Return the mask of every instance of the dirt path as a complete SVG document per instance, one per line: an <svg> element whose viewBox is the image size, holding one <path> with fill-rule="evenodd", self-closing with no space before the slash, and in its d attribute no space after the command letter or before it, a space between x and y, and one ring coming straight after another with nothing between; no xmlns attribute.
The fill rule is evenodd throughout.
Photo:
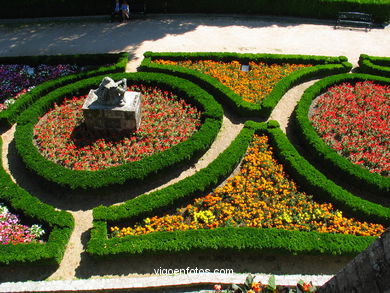
<svg viewBox="0 0 390 293"><path fill-rule="evenodd" d="M82 236L87 234L92 227L92 209L80 210L67 210L72 214L75 220L75 228L71 236L61 263L57 270L47 279L51 280L66 279L75 279L77 270L87 270L84 268L79 267L88 265L82 263L82 256L85 251L85 243L83 241ZM206 153L195 163L193 167L187 169L182 172L176 177L165 183L155 188L150 189L148 192L163 188L194 174L201 169L209 165L212 161L216 159L220 153L224 151L236 137L243 127L243 123L229 119L224 115L221 129L212 145ZM4 169L9 173L14 182L19 183L10 171L8 156L10 145L13 139L15 129L15 125L2 135L3 142L2 155ZM27 190L34 190L34 186L26 186L26 183L22 183ZM32 180L27 184L32 185L36 185L36 181ZM119 202L115 204L121 204Z"/></svg>
<svg viewBox="0 0 390 293"><path fill-rule="evenodd" d="M279 102L273 110L270 115L269 120L276 120L279 122L281 130L285 133L288 126L289 120L292 114L297 103L305 90L316 82L318 80L313 80L298 85L292 88L288 91L286 93Z"/></svg>

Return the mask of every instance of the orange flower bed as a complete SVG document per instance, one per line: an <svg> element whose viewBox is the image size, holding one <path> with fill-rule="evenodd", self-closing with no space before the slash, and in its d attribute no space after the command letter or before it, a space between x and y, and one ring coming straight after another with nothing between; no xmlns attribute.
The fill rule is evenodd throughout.
<svg viewBox="0 0 390 293"><path fill-rule="evenodd" d="M146 234L156 231L167 231L197 229L211 229L230 226L239 227L275 228L289 230L314 231L330 233L336 233L351 234L363 236L379 236L386 229L381 225L357 221L352 218L345 217L329 203L316 203L311 196L297 190L295 183L284 173L283 166L277 163L273 155L272 149L268 143L268 137L255 135L253 141L248 149L243 161L240 174L229 179L226 184L206 196L195 199L193 203L181 208L177 209L176 213L157 217L147 218L131 227L120 228L116 226L110 228L113 236L122 237L128 235L139 235Z"/></svg>
<svg viewBox="0 0 390 293"><path fill-rule="evenodd" d="M192 60L180 61L160 60L152 61L158 64L180 66L187 68L194 69L213 77L220 81L221 83L230 88L239 95L242 96L243 100L252 103L259 103L268 95L269 95L274 87L279 81L293 72L305 68L313 65L293 64L274 64L270 65L263 63L250 62L249 64L251 69L247 72L240 70L241 64L237 61L233 61L229 63L219 62L208 60L190 61Z"/></svg>

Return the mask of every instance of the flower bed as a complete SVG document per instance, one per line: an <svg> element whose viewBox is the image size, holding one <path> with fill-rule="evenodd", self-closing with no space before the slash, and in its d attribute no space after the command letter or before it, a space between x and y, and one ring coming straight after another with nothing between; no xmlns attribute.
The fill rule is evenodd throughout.
<svg viewBox="0 0 390 293"><path fill-rule="evenodd" d="M155 176L159 172L168 170L189 163L197 158L207 150L217 134L220 127L223 112L221 107L209 94L194 84L179 78L161 74L143 73L120 73L109 76L115 80L126 78L129 84L142 84L155 87L174 92L183 98L188 98L188 102L195 106L202 111L201 116L202 123L198 130L189 138L161 152L155 153L137 161L127 162L117 166L94 171L69 169L43 157L33 142L34 128L38 121L56 103L60 103L66 97L85 95L91 88L96 88L103 78L102 76L95 77L76 82L57 89L42 97L30 107L19 117L15 132L15 144L18 152L27 166L39 175L51 182L73 188L90 188L94 189L115 184L123 184L130 181L144 180L148 177Z"/></svg>
<svg viewBox="0 0 390 293"><path fill-rule="evenodd" d="M385 86L368 81L353 84L349 83L345 83L331 87L327 92L319 97L315 103L310 119L315 129L323 140L333 149L341 155L347 158L352 162L384 176L390 176L390 149L388 148L390 133L390 86Z"/></svg>
<svg viewBox="0 0 390 293"><path fill-rule="evenodd" d="M87 96L69 99L65 99L63 103L47 113L35 127L34 133L35 143L43 156L67 168L74 170L97 170L120 165L127 162L138 161L145 157L165 150L181 142L185 141L195 133L201 124L200 117L201 112L170 92L153 87L132 85L129 90L142 92L142 120L140 128L136 132L121 133L119 137L115 133L108 137L99 138L89 132L85 127L81 108Z"/></svg>
<svg viewBox="0 0 390 293"><path fill-rule="evenodd" d="M241 166L240 174L228 180L224 186L216 189L211 193L204 197L197 198L194 203L178 209L175 214L169 214L147 218L133 226L121 227L114 226L110 228L112 236L119 237L147 234L160 231L181 231L203 229L212 229L220 227L240 227L273 228L288 230L315 231L322 233L333 233L352 234L362 236L378 236L384 232L384 227L380 225L357 221L352 218L343 217L341 212L333 208L332 204L328 203L320 204L314 201L311 196L299 191L292 180L284 173L283 166L277 163L268 142L268 137L264 135L255 135Z"/></svg>
<svg viewBox="0 0 390 293"><path fill-rule="evenodd" d="M94 224L87 250L92 255L96 257L108 257L116 255L170 254L179 252L188 253L194 250L210 251L249 251L260 253L314 255L322 254L329 255L356 255L366 248L376 238L371 236L357 236L349 234L311 232L270 228L242 227L220 227L213 229L196 229L165 231L122 237L114 237L108 238L109 233L108 228L117 225L129 226L153 215L160 215L164 212L171 211L185 203L191 202L196 195L217 186L221 179L232 171L235 165L244 154L255 130L259 135L267 134L278 157L294 177L319 200L331 202L351 216L355 216L360 220L371 221L387 225L390 218L390 209L363 200L354 196L333 183L300 156L280 129L276 121L271 121L266 124L247 121L244 128L228 148L214 161L210 165L193 175L165 188L127 201L123 204L106 207L102 205L93 209Z"/></svg>
<svg viewBox="0 0 390 293"><path fill-rule="evenodd" d="M229 107L236 113L241 116L248 117L258 117L267 118L281 98L290 88L309 79L350 71L352 66L344 56L336 57L301 55L263 54L216 53L211 52L198 53L164 53L146 52L144 54L145 58L142 62L139 68L140 71L166 73L187 79L195 83L205 89L223 104ZM215 78L196 70L179 66L164 64L159 64L153 61L162 59L165 62L173 62L173 64L187 60L191 60L192 63L196 63L200 60L211 60L215 63L227 64L235 60L241 64L247 64L252 61L255 64L312 64L312 65L296 71L283 78L273 86L272 90L267 96L262 98L258 103L247 102L238 94ZM233 73L228 79L233 80L241 72L238 70L235 76ZM241 73L248 76L252 73Z"/></svg>
<svg viewBox="0 0 390 293"><path fill-rule="evenodd" d="M17 64L24 64L26 68L35 68L42 64L46 64L55 67L59 64L76 64L80 70L74 74L70 74L43 82L28 91L25 89L18 93L16 99L10 99L7 103L7 111L0 111L0 126L8 128L15 123L20 114L33 103L51 91L64 85L69 84L81 79L93 76L115 72L124 72L128 58L128 54L124 52L122 53L100 54L89 54L42 56L28 56L6 57L0 57L0 64L8 65ZM23 82L18 79L18 83ZM5 80L9 82L8 77ZM112 64L110 65L103 65L105 64Z"/></svg>
<svg viewBox="0 0 390 293"><path fill-rule="evenodd" d="M63 64L53 65L41 64L37 66L22 65L16 64L0 64L0 111L6 109L8 105L14 103L15 101L20 95L25 93L35 86L46 81L79 72L81 68L75 64Z"/></svg>
<svg viewBox="0 0 390 293"><path fill-rule="evenodd" d="M319 96L333 86L348 82L352 84L369 80L377 84L386 85L390 85L390 79L373 75L359 74L342 74L327 77L317 82L306 90L299 101L294 113L293 125L295 129L294 133L297 137L301 146L308 153L310 153L310 159L314 164L318 165L327 170L327 177L336 174L339 179L352 186L358 186L361 191L367 193L388 198L390 190L390 177L371 172L367 169L353 163L339 154L325 143L318 135L309 119L309 112L314 99Z"/></svg>
<svg viewBox="0 0 390 293"><path fill-rule="evenodd" d="M237 61L225 62L209 60L198 60L194 61L190 60L179 61L175 61L160 59L153 60L156 64L179 66L186 68L194 69L215 78L241 96L244 101L251 103L259 104L267 96L271 93L275 85L281 80L293 72L313 66L309 64L291 64L287 63L270 65L263 62L249 62L250 69L247 73L241 70L241 64Z"/></svg>
<svg viewBox="0 0 390 293"><path fill-rule="evenodd" d="M74 220L71 214L65 211L58 211L53 207L42 202L12 181L8 173L4 170L1 158L0 159L0 198L1 202L5 202L10 209L19 215L23 215L34 222L38 222L46 227L44 242L35 241L18 245L8 244L0 245L0 264L25 264L29 263L40 264L54 264L58 265L61 261L67 244L74 227ZM2 145L2 140L0 137L0 148Z"/></svg>
<svg viewBox="0 0 390 293"><path fill-rule="evenodd" d="M0 244L5 245L9 244L26 243L34 242L39 241L39 239L45 232L40 225L35 224L30 227L20 224L17 216L9 212L6 206L5 206L0 203Z"/></svg>

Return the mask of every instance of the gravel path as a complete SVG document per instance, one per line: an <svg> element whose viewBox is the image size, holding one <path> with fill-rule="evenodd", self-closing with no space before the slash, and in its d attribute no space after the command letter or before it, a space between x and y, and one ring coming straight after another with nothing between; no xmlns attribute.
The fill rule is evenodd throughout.
<svg viewBox="0 0 390 293"><path fill-rule="evenodd" d="M290 117L292 114L297 103L305 90L319 80L312 80L307 82L300 84L292 88L284 95L276 106L271 113L269 120L275 120L279 122L281 130L285 133L287 129L289 122Z"/></svg>
<svg viewBox="0 0 390 293"><path fill-rule="evenodd" d="M85 244L82 240L82 235L87 234L92 227L93 216L92 218L92 209L82 210L77 210L77 203L74 210L68 210L73 216L75 220L75 228L71 236L62 261L59 267L48 279L53 280L63 279L70 280L75 278L77 269L80 267L82 260L82 255L85 251ZM233 121L224 115L221 129L212 145L206 153L191 167L181 172L178 176L163 184L155 188L151 188L148 192L152 192L175 183L185 178L194 174L201 169L209 165L212 161L216 159L220 153L224 151L236 137L243 127L243 123L238 121ZM3 143L2 156L4 169L8 172L14 182L19 183L17 179L14 178L9 165L8 156L10 145L13 140L13 136L15 131L15 125L2 135ZM23 183L23 187L28 190L34 190L36 183L35 179ZM115 204L121 204L119 202Z"/></svg>

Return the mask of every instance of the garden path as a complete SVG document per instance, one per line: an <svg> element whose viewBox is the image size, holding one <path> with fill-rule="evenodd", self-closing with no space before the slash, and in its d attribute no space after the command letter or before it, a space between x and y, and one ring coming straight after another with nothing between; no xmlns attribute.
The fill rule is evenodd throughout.
<svg viewBox="0 0 390 293"><path fill-rule="evenodd" d="M74 279L82 261L82 256L85 251L85 244L83 237L92 227L92 209L78 210L78 206L76 202L72 209L67 211L71 213L75 220L75 228L71 236L61 263L58 268L48 279L52 280L59 279ZM176 177L161 185L155 188L151 188L144 193L146 193L163 188L194 174L201 169L207 166L220 155L219 154L225 150L239 133L243 127L243 122L238 119L224 115L221 129L208 151L192 166L182 172ZM4 169L8 172L14 182L22 186L28 190L35 190L36 181L34 179L23 182L19 182L17 178L15 178L10 170L16 167L10 167L9 156L8 156L16 127L15 125L2 135L3 142L2 155ZM59 206L54 205L55 207L60 208ZM115 204L121 204L119 202Z"/></svg>
<svg viewBox="0 0 390 293"><path fill-rule="evenodd" d="M287 129L289 122L291 116L294 110L296 105L301 97L303 93L306 89L318 80L310 80L310 81L300 84L292 88L283 95L283 96L271 113L269 120L275 120L279 122L281 130L285 133L287 133Z"/></svg>

